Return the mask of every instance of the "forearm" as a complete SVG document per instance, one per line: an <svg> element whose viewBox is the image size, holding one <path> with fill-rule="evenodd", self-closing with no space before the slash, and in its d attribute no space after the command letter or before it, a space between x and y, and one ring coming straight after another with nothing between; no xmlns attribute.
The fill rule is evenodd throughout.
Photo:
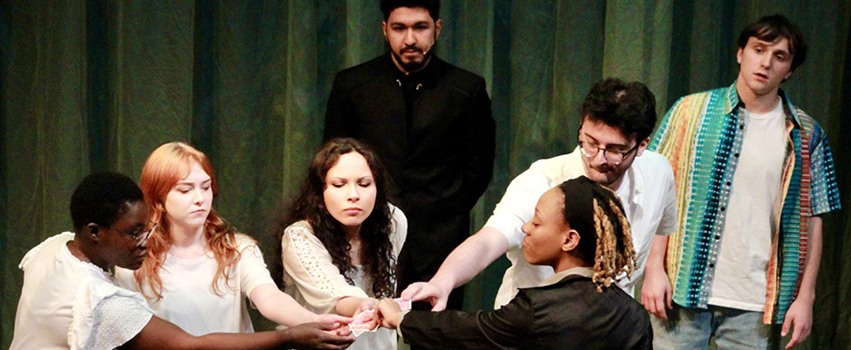
<svg viewBox="0 0 851 350"><path fill-rule="evenodd" d="M508 250L508 242L502 234L494 228L486 226L466 240L449 254L435 275L429 282L444 290L451 290L468 282Z"/></svg>
<svg viewBox="0 0 851 350"><path fill-rule="evenodd" d="M653 238L650 251L645 265L645 275L665 273L665 269L664 264L667 247L668 236L656 235Z"/></svg>
<svg viewBox="0 0 851 350"><path fill-rule="evenodd" d="M154 316L142 330L132 339L121 347L127 349L174 349L183 350L206 349L269 349L286 345L289 340L287 332L235 333L215 333L197 337L190 335L171 323Z"/></svg>
<svg viewBox="0 0 851 350"><path fill-rule="evenodd" d="M814 216L810 218L809 227L808 247L803 274L801 278L800 288L796 299L803 299L812 304L815 298L815 288L822 252L822 221L820 217Z"/></svg>
<svg viewBox="0 0 851 350"><path fill-rule="evenodd" d="M335 312L339 315L350 317L354 316L361 304L368 299L357 297L350 296L341 298L337 303L335 307Z"/></svg>
<svg viewBox="0 0 851 350"><path fill-rule="evenodd" d="M293 343L286 331L268 331L270 332L247 333L213 333L198 337L193 340L190 349L211 349L209 350L218 349L270 349L281 348L289 345Z"/></svg>
<svg viewBox="0 0 851 350"><path fill-rule="evenodd" d="M272 285L262 285L254 289L250 294L250 298L264 317L279 324L290 327L303 323L310 322L317 322L317 315L309 311L296 302L292 297L282 292Z"/></svg>

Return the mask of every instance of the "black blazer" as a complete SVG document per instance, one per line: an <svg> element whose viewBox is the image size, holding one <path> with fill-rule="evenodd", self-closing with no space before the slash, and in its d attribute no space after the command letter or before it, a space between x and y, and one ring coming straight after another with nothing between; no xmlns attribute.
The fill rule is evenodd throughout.
<svg viewBox="0 0 851 350"><path fill-rule="evenodd" d="M600 292L590 278L577 275L568 275L560 281L549 286L521 289L516 297L508 304L492 312L477 312L472 314L451 310L433 313L426 311L411 311L404 318L400 326L403 338L407 343L424 348L441 349L652 349L652 329L648 315L643 306L615 285Z"/></svg>
<svg viewBox="0 0 851 350"><path fill-rule="evenodd" d="M328 102L325 123L325 140L335 137L353 137L372 146L386 166L395 185L391 192L393 202L406 214L409 224L406 247L429 248L428 254L415 254L415 262L420 270L435 270L449 252L469 235L469 212L486 189L493 173L495 126L483 78L447 63L434 56L423 70L406 77L394 66L389 53L357 66L341 71L336 76ZM415 87L409 94L412 98L408 107L401 82L406 79L412 80Z"/></svg>

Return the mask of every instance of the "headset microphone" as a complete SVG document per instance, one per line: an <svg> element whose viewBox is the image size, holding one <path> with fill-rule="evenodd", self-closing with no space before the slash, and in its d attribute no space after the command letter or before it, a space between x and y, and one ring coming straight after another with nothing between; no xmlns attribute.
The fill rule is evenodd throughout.
<svg viewBox="0 0 851 350"><path fill-rule="evenodd" d="M429 44L427 48L423 51L423 55L426 55L434 45L434 42L430 43L432 44Z"/></svg>

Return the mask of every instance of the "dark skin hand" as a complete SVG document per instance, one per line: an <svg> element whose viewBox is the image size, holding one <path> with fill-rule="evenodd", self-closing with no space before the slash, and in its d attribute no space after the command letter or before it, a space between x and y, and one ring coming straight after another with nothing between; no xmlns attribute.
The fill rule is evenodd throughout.
<svg viewBox="0 0 851 350"><path fill-rule="evenodd" d="M197 337L190 335L175 325L158 317L153 316L146 326L132 339L123 345L121 349L223 349L323 349L334 350L347 348L355 339L351 337L335 335L333 331L341 325L337 324L319 324L313 323L303 324L284 330L253 333L215 333Z"/></svg>

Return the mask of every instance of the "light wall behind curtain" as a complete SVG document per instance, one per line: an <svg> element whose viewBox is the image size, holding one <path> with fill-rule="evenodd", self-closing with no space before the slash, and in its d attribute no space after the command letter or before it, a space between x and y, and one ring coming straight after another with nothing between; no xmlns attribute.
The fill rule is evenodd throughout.
<svg viewBox="0 0 851 350"><path fill-rule="evenodd" d="M26 251L53 234L72 229L68 211L69 196L80 179L92 171L115 170L137 178L146 157L157 145L174 140L189 141L211 157L222 190L214 205L234 226L260 240L269 263L273 262L271 232L282 204L293 195L321 138L324 109L334 73L385 52L377 0L201 1L89 1L5 0L0 3L0 252L0 346L8 348L23 275L16 266ZM680 95L732 84L738 69L735 59L736 36L744 25L764 15L781 12L800 25L810 45L809 59L782 88L826 128L835 155L843 202L849 207L851 144L843 138L851 108L851 28L851 4L837 1L642 1L444 0L441 15L446 24L435 51L444 59L486 77L497 124L497 155L494 180L473 213L472 231L480 229L511 179L536 160L569 152L576 144L579 105L593 83L610 76L645 82L656 95L660 116ZM851 222L845 210L825 217L825 244L817 295L812 348L851 349L851 257ZM468 286L468 308L489 308L507 262L503 259ZM271 326L258 319L257 329Z"/></svg>

